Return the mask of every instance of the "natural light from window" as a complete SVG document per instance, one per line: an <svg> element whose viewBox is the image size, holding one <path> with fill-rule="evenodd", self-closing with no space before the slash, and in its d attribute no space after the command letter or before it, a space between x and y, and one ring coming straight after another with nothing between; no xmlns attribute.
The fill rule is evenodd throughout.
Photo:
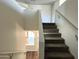
<svg viewBox="0 0 79 59"><path fill-rule="evenodd" d="M34 42L35 36L34 32L30 31L26 31L25 33L27 44L25 45L34 45Z"/></svg>
<svg viewBox="0 0 79 59"><path fill-rule="evenodd" d="M32 31L28 31L28 44L33 45L34 45L34 39L35 37L33 32Z"/></svg>
<svg viewBox="0 0 79 59"><path fill-rule="evenodd" d="M20 5L25 8L29 8L29 5L21 2L19 2Z"/></svg>
<svg viewBox="0 0 79 59"><path fill-rule="evenodd" d="M68 0L60 0L59 2L59 6L60 6L65 2Z"/></svg>

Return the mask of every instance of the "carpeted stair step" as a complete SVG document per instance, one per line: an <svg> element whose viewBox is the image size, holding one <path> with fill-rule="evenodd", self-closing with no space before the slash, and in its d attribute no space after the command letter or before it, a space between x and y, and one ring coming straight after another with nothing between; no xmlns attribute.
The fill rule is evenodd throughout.
<svg viewBox="0 0 79 59"><path fill-rule="evenodd" d="M43 28L46 29L57 29L57 25L54 23L43 23Z"/></svg>
<svg viewBox="0 0 79 59"><path fill-rule="evenodd" d="M69 50L68 46L67 46L64 44L46 44L45 47L45 52L69 52Z"/></svg>
<svg viewBox="0 0 79 59"><path fill-rule="evenodd" d="M62 38L45 38L45 43L54 43L55 44L64 43L64 39Z"/></svg>
<svg viewBox="0 0 79 59"><path fill-rule="evenodd" d="M57 26L43 26L43 29L57 29Z"/></svg>
<svg viewBox="0 0 79 59"><path fill-rule="evenodd" d="M56 24L54 23L43 23L43 26L56 26Z"/></svg>
<svg viewBox="0 0 79 59"><path fill-rule="evenodd" d="M58 29L56 24L54 23L43 23L43 30L44 34L43 32L45 41L45 48L44 46L45 50L45 59L74 59L74 56L70 53L69 48L65 43L65 40L61 37L61 33L59 33L59 29Z"/></svg>
<svg viewBox="0 0 79 59"><path fill-rule="evenodd" d="M44 37L61 37L61 33L44 33Z"/></svg>
<svg viewBox="0 0 79 59"><path fill-rule="evenodd" d="M44 29L44 33L58 33L59 31L59 29Z"/></svg>
<svg viewBox="0 0 79 59"><path fill-rule="evenodd" d="M58 52L51 53L51 52L47 54L45 58L46 59L74 59L73 55L69 53L64 53L66 52L62 53Z"/></svg>

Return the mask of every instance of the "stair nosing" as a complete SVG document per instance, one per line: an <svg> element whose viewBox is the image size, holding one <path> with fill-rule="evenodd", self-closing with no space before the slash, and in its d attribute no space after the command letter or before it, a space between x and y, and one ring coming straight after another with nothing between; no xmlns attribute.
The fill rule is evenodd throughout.
<svg viewBox="0 0 79 59"><path fill-rule="evenodd" d="M60 33L42 33L45 34L62 34Z"/></svg>
<svg viewBox="0 0 79 59"><path fill-rule="evenodd" d="M50 43L52 44L46 44L45 47L67 47L68 49L68 46L64 44L54 44Z"/></svg>

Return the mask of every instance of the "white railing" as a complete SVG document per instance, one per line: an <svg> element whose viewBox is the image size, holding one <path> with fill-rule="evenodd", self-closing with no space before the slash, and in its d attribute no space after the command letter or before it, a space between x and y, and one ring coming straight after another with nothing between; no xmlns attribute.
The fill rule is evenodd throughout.
<svg viewBox="0 0 79 59"><path fill-rule="evenodd" d="M73 27L77 30L79 29L71 23L65 16L58 11L56 9L56 13L57 13L65 19L63 20L65 20ZM78 35L76 33L75 36L76 40L78 40ZM56 15L55 14L55 16L56 16Z"/></svg>
<svg viewBox="0 0 79 59"><path fill-rule="evenodd" d="M66 21L70 23L70 25L71 25L76 29L78 30L78 28L71 23L65 16L58 11L56 9L56 13L57 13L63 17Z"/></svg>
<svg viewBox="0 0 79 59"><path fill-rule="evenodd" d="M39 59L44 59L44 42L45 44L44 40L43 31L42 20L40 11L38 11L38 16L39 14L38 18L39 16Z"/></svg>
<svg viewBox="0 0 79 59"><path fill-rule="evenodd" d="M0 56L4 58L6 57L6 59L7 59L6 55L7 57L8 55L9 59L12 59L14 53L0 53Z"/></svg>
<svg viewBox="0 0 79 59"><path fill-rule="evenodd" d="M0 56L4 59L4 58L7 59L8 56L8 59L13 59L13 57L15 54L19 54L22 53L26 54L26 51L22 51L24 52L6 52L0 53Z"/></svg>

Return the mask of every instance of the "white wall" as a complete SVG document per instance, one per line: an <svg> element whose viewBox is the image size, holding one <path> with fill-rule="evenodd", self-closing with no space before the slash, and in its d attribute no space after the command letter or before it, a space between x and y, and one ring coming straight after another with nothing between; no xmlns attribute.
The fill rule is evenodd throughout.
<svg viewBox="0 0 79 59"><path fill-rule="evenodd" d="M63 14L74 26L78 28L78 0L67 0L64 4L60 6L57 10Z"/></svg>
<svg viewBox="0 0 79 59"><path fill-rule="evenodd" d="M0 41L1 39L0 43L1 47L0 45L0 52L6 52L15 51L16 49L15 50L17 42L15 41L17 40L16 37L16 27L17 29L16 25L17 21L22 19L22 16L18 14L20 13L18 13L15 11L14 11L6 6L1 4L0 5L0 39L1 37ZM18 22L18 24L19 24L19 23ZM21 25L22 25L22 24L21 23ZM18 28L18 30L19 30L19 29ZM5 43L5 44L4 45L4 43ZM3 46L2 47L2 45L3 45ZM7 46L8 46L8 47L7 48Z"/></svg>
<svg viewBox="0 0 79 59"><path fill-rule="evenodd" d="M75 59L78 59L78 42L75 36L75 35L79 35L77 34L78 32L78 30L74 27L66 20L65 21L65 17L64 19L59 13L56 13L56 23L59 29L59 32L62 33L62 37L64 38L66 45L68 45L71 53L74 55Z"/></svg>
<svg viewBox="0 0 79 59"><path fill-rule="evenodd" d="M16 11L17 9L15 8L16 10L12 9L15 7L11 8L13 7L11 6L6 5L8 4L10 4L6 2L7 4L4 4L5 3L0 1L0 54L4 53L3 54L7 53L5 54L9 53L13 53L17 52L15 53L20 52L24 52L25 51L24 40L24 31L23 24L24 26L23 22L23 18L22 15L19 15L21 14ZM12 58L15 59L19 59L21 58L17 58L19 56L20 57L20 55L17 56L16 54L16 58L14 57ZM5 58L5 55L3 59L8 59L6 58L8 57ZM21 59L25 58L24 57L22 58ZM6 0L2 0L4 1Z"/></svg>
<svg viewBox="0 0 79 59"><path fill-rule="evenodd" d="M32 5L31 8L36 11L36 10L40 10L42 19L42 22L48 23L46 22L51 22L51 5Z"/></svg>
<svg viewBox="0 0 79 59"><path fill-rule="evenodd" d="M52 14L51 13L52 18L52 22L55 22L55 4L54 6L55 3L51 5L52 10L51 8Z"/></svg>
<svg viewBox="0 0 79 59"><path fill-rule="evenodd" d="M20 13L24 13L23 12L25 8L20 6L15 0L7 0L9 1L5 0L0 0L0 4L8 5L6 6L10 8L11 8L16 11Z"/></svg>
<svg viewBox="0 0 79 59"><path fill-rule="evenodd" d="M53 24L55 21L55 15L56 11L59 6L59 1L61 0L57 0L52 4L51 5L51 11L52 15L51 13L52 19Z"/></svg>
<svg viewBox="0 0 79 59"><path fill-rule="evenodd" d="M40 11L38 11L39 24L39 59L44 59L44 53L45 49L44 51L45 44L44 46L45 43L43 33L42 20Z"/></svg>
<svg viewBox="0 0 79 59"><path fill-rule="evenodd" d="M24 18L25 26L25 30L39 30L39 21L37 17L38 16L36 12L30 9L26 9L23 14L24 14Z"/></svg>
<svg viewBox="0 0 79 59"><path fill-rule="evenodd" d="M26 53L17 53L15 54L14 54L12 59L26 59Z"/></svg>
<svg viewBox="0 0 79 59"><path fill-rule="evenodd" d="M66 43L69 47L70 48L70 52L75 56L75 59L78 59L78 43L76 39L75 35L78 35L77 33L78 33L77 27L78 28L78 23L77 22L78 22L78 19L77 19L77 0L67 0L68 1L63 4L61 6L59 6L59 1L58 0L52 5L52 22L54 20L54 22L56 22L57 25L61 34L62 33L62 37L64 38ZM63 16L66 18L63 18ZM58 11L59 13L56 12ZM67 20L65 20L67 18ZM56 11L56 10L58 10ZM61 13L59 14L59 13ZM62 15L64 15L62 16ZM68 22L68 21L70 21ZM70 22L72 22L70 23ZM73 23L71 24L71 23ZM74 24L72 25L72 24ZM73 26L73 25L75 25ZM62 14L62 15L61 15ZM68 21L67 21L68 20ZM75 27L74 27L75 26Z"/></svg>
<svg viewBox="0 0 79 59"><path fill-rule="evenodd" d="M40 41L37 43L39 45L38 47L39 47L39 50L38 51L39 51L39 57L40 59L44 59L44 38L43 38L43 27L42 27L42 18L41 18L41 13L39 11L35 11L34 10L33 11L30 9L25 10L24 15L25 16L25 29L26 31L31 30L31 31L38 31L39 32L39 40L36 41ZM33 50L34 48L32 47L32 48L28 47L29 48L29 50ZM29 13L28 12L29 12ZM33 48L33 49L32 48ZM41 49L40 49L41 48Z"/></svg>
<svg viewBox="0 0 79 59"><path fill-rule="evenodd" d="M15 5L10 5L10 6L6 4L3 3L5 2L1 3L0 4L0 15L1 13L0 18L0 53L6 54L4 53L8 54L6 53L14 53L13 57L11 58L14 59L25 59L26 57L24 53L26 50L25 44L25 40L24 29L27 30L42 30L42 21L40 24L39 19L41 21L39 18L39 13L37 12L36 14L33 10L33 13L31 9L31 12L30 10L26 10L25 11L23 14L21 11L23 11L24 9L20 11L19 10L21 8L17 7L16 8L17 4L14 8L13 6ZM43 49L40 50L41 55L40 53L41 59L45 58L44 57L43 55L44 55L44 42L42 38L41 40L42 36L41 38L42 34L39 39L40 39L40 43L39 44L43 43L42 44L42 46L41 46ZM18 11L21 13L16 12ZM21 16L23 15L25 15L25 16ZM41 24L40 26L38 25ZM23 53L18 53L21 52ZM22 15L20 14L22 13ZM40 33L42 33L41 31Z"/></svg>

